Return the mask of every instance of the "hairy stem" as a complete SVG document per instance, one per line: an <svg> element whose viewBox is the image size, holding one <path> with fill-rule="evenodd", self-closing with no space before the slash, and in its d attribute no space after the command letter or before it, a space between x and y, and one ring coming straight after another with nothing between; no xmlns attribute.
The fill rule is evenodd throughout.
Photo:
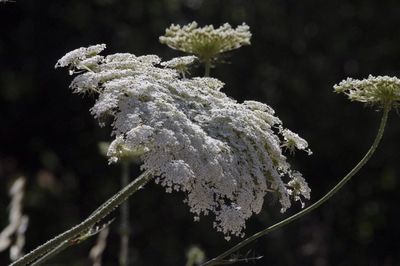
<svg viewBox="0 0 400 266"><path fill-rule="evenodd" d="M20 259L11 264L10 266L21 266L26 265L41 257L41 259L46 258L47 254L51 255L52 249L58 249L60 245L63 246L62 244L66 241L71 241L91 229L96 223L100 221L121 204L131 195L134 193L147 183L152 177L150 173L146 171L130 183L111 198L107 201L85 220L79 224L52 239L30 252Z"/></svg>
<svg viewBox="0 0 400 266"><path fill-rule="evenodd" d="M130 202L126 201L122 204L121 208L121 212L120 237L120 247L119 262L120 266L127 266L129 263L129 252L128 254L129 248L129 203ZM122 188L128 185L129 183L129 162L125 161L122 161L122 169L121 182Z"/></svg>
<svg viewBox="0 0 400 266"><path fill-rule="evenodd" d="M69 242L68 240L63 242L62 243L54 248L48 252L43 256L36 260L30 265L32 266L37 266L42 265L42 264L50 259L55 256L62 251L71 246L70 240Z"/></svg>
<svg viewBox="0 0 400 266"><path fill-rule="evenodd" d="M383 114L377 134L373 143L365 155L353 169L336 185L325 195L319 200L310 206L287 218L249 237L223 253L201 265L204 266L208 266L212 265L225 264L230 261L223 260L228 256L232 254L253 241L261 237L296 220L302 217L317 208L328 200L347 182L364 166L374 153L382 138L387 121L390 108L386 107L383 112ZM234 258L231 263L235 262Z"/></svg>

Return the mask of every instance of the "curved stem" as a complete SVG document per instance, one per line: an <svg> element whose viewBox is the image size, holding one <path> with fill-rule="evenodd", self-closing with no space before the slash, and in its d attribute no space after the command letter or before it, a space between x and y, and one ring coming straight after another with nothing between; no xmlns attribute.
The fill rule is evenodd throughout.
<svg viewBox="0 0 400 266"><path fill-rule="evenodd" d="M384 108L383 114L378 131L377 135L372 145L368 151L358 164L336 185L325 195L319 200L310 206L287 218L257 233L242 241L236 245L225 252L201 265L206 266L222 264L224 262L223 259L240 249L251 242L261 237L298 219L317 208L328 200L348 181L362 168L374 153L379 143L382 138L390 109L390 108Z"/></svg>
<svg viewBox="0 0 400 266"><path fill-rule="evenodd" d="M152 176L148 171L146 171L128 185L121 190L99 208L85 220L81 223L50 240L24 256L10 265L11 266L21 266L26 265L39 258L44 259L50 251L50 255L53 249L58 249L60 245L64 244L65 241L70 241L75 238L86 232L91 229L94 225L105 217L127 199L127 198L138 190L150 180Z"/></svg>

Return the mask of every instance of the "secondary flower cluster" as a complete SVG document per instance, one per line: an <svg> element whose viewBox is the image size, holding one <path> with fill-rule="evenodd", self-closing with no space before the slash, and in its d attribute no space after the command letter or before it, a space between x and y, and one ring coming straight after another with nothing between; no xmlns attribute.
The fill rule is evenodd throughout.
<svg viewBox="0 0 400 266"><path fill-rule="evenodd" d="M334 86L335 92L340 93L344 93L348 96L350 100L357 101L372 105L377 105L381 107L394 108L398 108L400 101L400 81L397 77L381 76L375 77L371 75L366 79L360 80L349 78L345 80Z"/></svg>
<svg viewBox="0 0 400 266"><path fill-rule="evenodd" d="M236 49L244 45L249 45L250 43L251 34L248 26L244 23L235 29L232 28L230 24L226 23L215 30L211 24L201 28L199 28L197 22L193 22L182 27L174 24L165 30L165 35L159 38L160 42L169 46L170 48L182 51L187 53L196 55L202 61L207 61L211 60L221 53Z"/></svg>
<svg viewBox="0 0 400 266"><path fill-rule="evenodd" d="M166 67L176 69L184 78L186 73L189 73L188 69L190 65L192 65L197 59L197 57L195 56L182 56L184 57L180 57L174 58L168 61L160 63L160 65Z"/></svg>
<svg viewBox="0 0 400 266"><path fill-rule="evenodd" d="M56 67L68 67L77 74L70 85L74 92L95 92L99 95L90 112L103 124L107 117L111 117L114 139L109 148L108 153L111 162L116 162L128 154L139 154L143 162L142 168L151 171L155 178L155 182L165 187L167 192L183 191L187 194L186 201L197 221L202 214L215 213L215 228L225 234L228 239L230 235L242 235L246 220L254 213L260 213L266 193L272 193L278 198L283 212L291 206L291 201L301 201L310 197L310 189L300 173L291 169L286 157L282 153L282 148L301 149L309 152L307 142L294 133L284 128L279 118L274 115L274 110L267 105L254 101L246 101L241 104L219 91L224 85L221 81L211 78L181 78L177 70L163 67L171 63L162 63L160 58L154 55L138 56L126 53L118 53L103 57L99 54L106 45L97 45L86 48L80 48L69 53L59 60Z"/></svg>

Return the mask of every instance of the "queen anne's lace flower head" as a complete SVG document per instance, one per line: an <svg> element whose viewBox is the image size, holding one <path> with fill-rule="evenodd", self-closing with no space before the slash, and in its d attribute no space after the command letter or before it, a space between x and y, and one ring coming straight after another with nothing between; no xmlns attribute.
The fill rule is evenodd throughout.
<svg viewBox="0 0 400 266"><path fill-rule="evenodd" d="M95 58L97 63L87 68L87 72L79 72L72 82L70 87L76 92L96 91L100 94L90 112L101 122L105 116L111 116L114 140L109 147L108 154L111 163L121 159L128 153L139 154L143 162L142 168L151 172L155 177L154 181L165 187L167 192L182 191L187 194L186 201L197 221L202 214L212 213L216 216L214 226L228 237L232 235L242 235L246 220L254 213L260 213L267 192L277 196L283 212L291 206L291 200L299 201L303 198L309 199L311 192L301 174L291 169L281 148L293 139L290 147L308 151L307 143L295 134L285 130L281 122L270 106L254 101L245 101L242 105L219 91L225 85L219 80L211 78L198 78L182 79L175 69L159 67L161 60L156 55L136 56L132 54L114 54L103 57L98 55L99 45L73 51L60 59L56 66L67 66L80 69L83 62Z"/></svg>
<svg viewBox="0 0 400 266"><path fill-rule="evenodd" d="M281 133L282 134L284 138L284 142L282 146L286 148L293 154L296 149L301 150L305 150L309 155L313 154L311 150L307 148L309 146L308 145L307 141L302 138L297 134L293 132L288 129L283 129Z"/></svg>
<svg viewBox="0 0 400 266"><path fill-rule="evenodd" d="M195 56L182 56L184 57L180 57L174 58L168 61L163 62L159 65L166 67L177 69L181 69L184 65L185 67L190 65L198 58Z"/></svg>
<svg viewBox="0 0 400 266"><path fill-rule="evenodd" d="M244 23L235 29L232 28L230 24L226 23L215 30L211 24L201 28L199 28L197 22L193 22L182 27L174 24L165 30L165 35L159 38L160 42L169 46L170 48L182 51L186 53L193 54L200 58L201 61L209 61L214 59L218 54L233 50L245 45L249 45L250 43L251 34L249 30L249 26Z"/></svg>
<svg viewBox="0 0 400 266"><path fill-rule="evenodd" d="M341 82L337 85L334 85L335 92L339 93L343 93L347 95L351 101L357 101L365 103L371 105L376 105L381 107L392 108L397 108L400 103L400 81L397 77L381 76L375 77L371 75L366 79L360 80L349 78Z"/></svg>
<svg viewBox="0 0 400 266"><path fill-rule="evenodd" d="M97 55L106 48L106 44L100 44L98 45L94 45L86 48L84 47L74 50L68 53L61 59L57 62L56 67L64 67L69 66L76 69L84 69L92 67L97 65L104 57Z"/></svg>
<svg viewBox="0 0 400 266"><path fill-rule="evenodd" d="M195 56L184 56L182 57L178 57L171 59L171 60L160 63L160 65L166 67L175 69L180 73L181 73L183 77L184 77L187 72L188 74L188 67L194 63L196 61L197 57Z"/></svg>

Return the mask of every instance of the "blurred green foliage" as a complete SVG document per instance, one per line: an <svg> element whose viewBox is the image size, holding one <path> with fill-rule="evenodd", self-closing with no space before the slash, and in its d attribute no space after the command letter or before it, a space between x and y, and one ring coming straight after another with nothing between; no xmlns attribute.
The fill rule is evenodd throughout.
<svg viewBox="0 0 400 266"><path fill-rule="evenodd" d="M139 55L152 53L168 59L181 54L158 43L158 38L171 23L185 24L195 20L201 25L229 23L234 26L246 22L253 32L252 45L233 52L225 60L230 64L221 65L211 73L226 83L225 93L238 100L257 100L270 104L286 125L308 140L314 152L312 158L299 153L292 161L303 173L312 189L312 200L316 200L335 184L361 157L368 148L377 128L380 114L332 93L332 85L349 76L362 79L368 75L399 75L400 49L400 3L394 0L376 1L371 0L331 1L254 0L123 0L51 1L18 0L0 5L0 229L7 224L8 188L11 178L23 173L28 181L25 210L30 217L26 251L79 222L119 188L119 166L107 166L107 160L98 153L98 142L110 140L108 128L100 128L88 112L93 100L90 96L83 100L70 92L68 86L70 81L62 71L53 69L57 59L72 49L98 43L107 43L106 53L129 52ZM381 146L371 161L340 193L320 209L299 221L260 240L249 247L252 254L265 256L255 265L400 265L400 230L398 226L399 178L399 117L393 113ZM216 256L238 239L227 243L212 227L211 219L205 217L198 223L193 221L181 194L166 194L161 187L151 184L131 198L131 265L184 265L187 249L194 245L203 249L208 257ZM54 259L51 265L89 265L88 251L94 242L92 238L79 246L71 248ZM298 210L297 205L283 215L266 199L264 211L250 221L246 232L251 234ZM103 265L116 265L118 250L118 223L113 223ZM0 257L0 265L8 264L8 256L4 252ZM132 172L132 178L140 173L137 166Z"/></svg>

